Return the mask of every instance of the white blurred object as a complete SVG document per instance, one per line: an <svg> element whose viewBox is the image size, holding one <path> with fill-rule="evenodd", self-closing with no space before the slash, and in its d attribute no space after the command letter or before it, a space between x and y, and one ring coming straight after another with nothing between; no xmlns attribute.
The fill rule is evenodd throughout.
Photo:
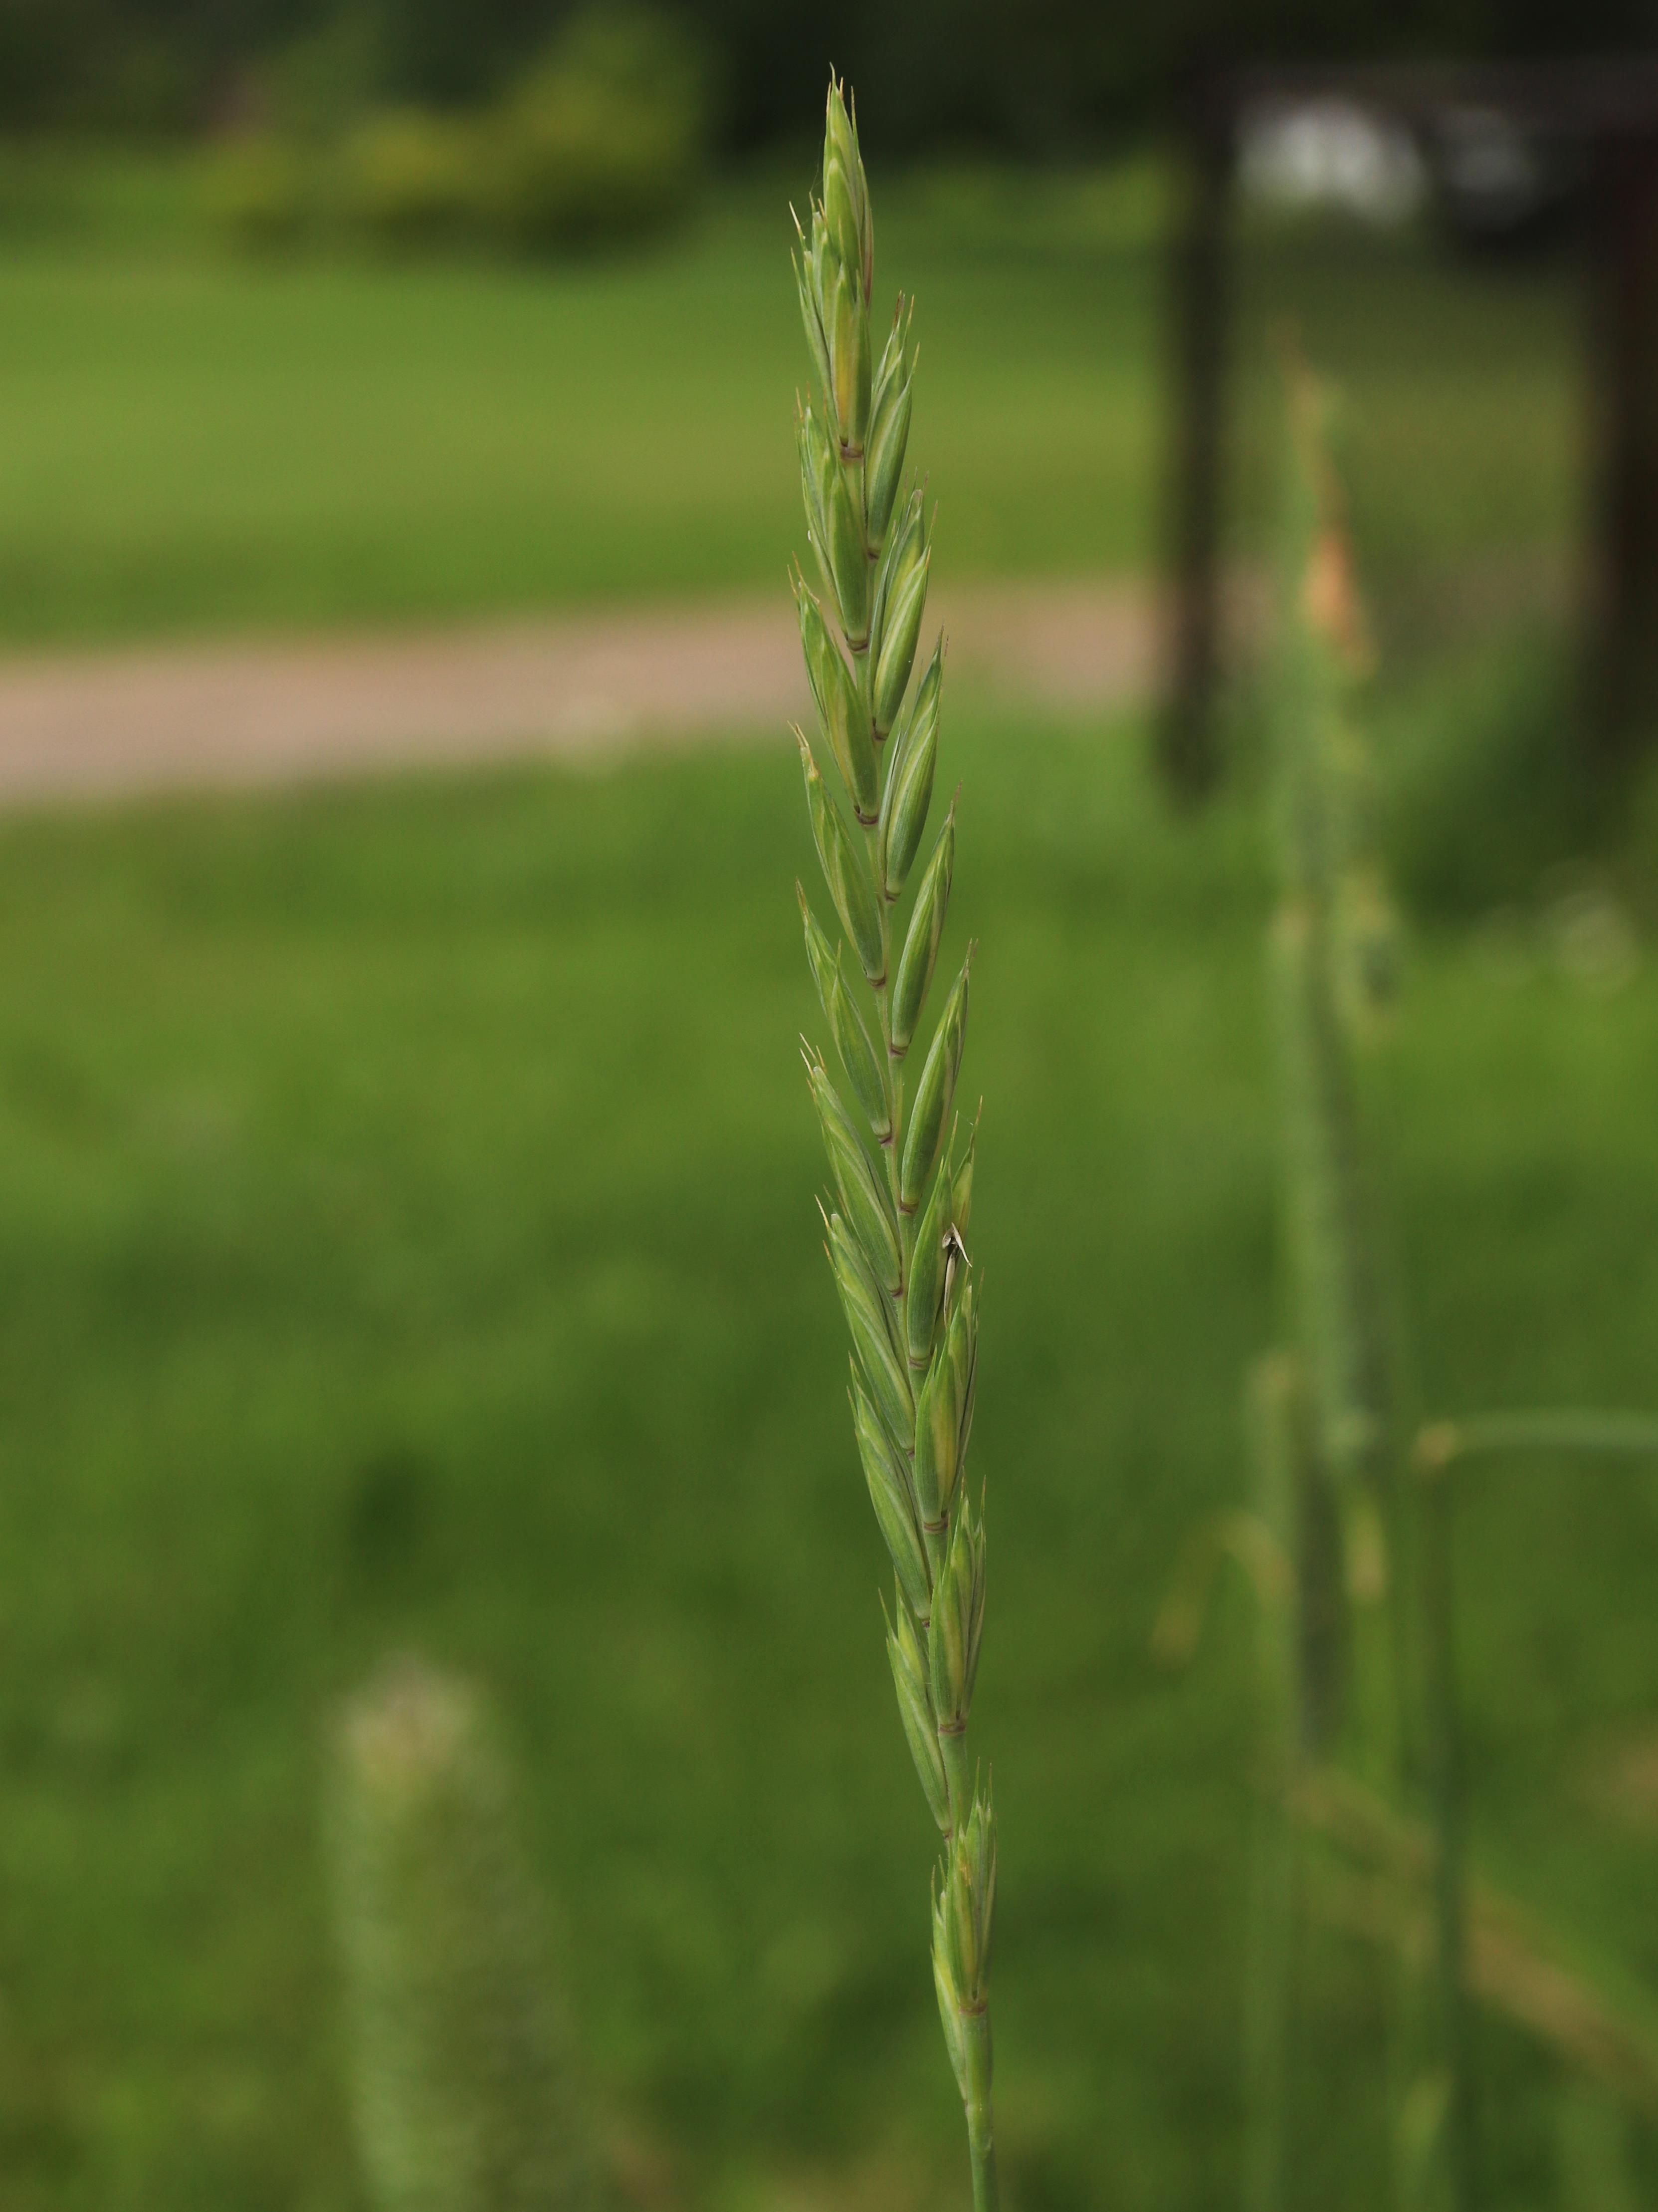
<svg viewBox="0 0 1658 2212"><path fill-rule="evenodd" d="M1429 179L1410 132L1349 100L1328 99L1260 108L1243 119L1239 147L1241 179L1247 192L1261 201L1285 209L1335 208L1380 226L1397 225L1418 212L1426 196Z"/></svg>

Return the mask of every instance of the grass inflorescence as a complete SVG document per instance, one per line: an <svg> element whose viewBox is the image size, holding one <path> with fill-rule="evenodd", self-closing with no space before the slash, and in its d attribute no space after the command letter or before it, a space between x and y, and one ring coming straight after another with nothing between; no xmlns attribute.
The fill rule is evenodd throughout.
<svg viewBox="0 0 1658 2212"><path fill-rule="evenodd" d="M550 1993L537 1901L513 1828L505 1765L495 1748L481 1698L464 1683L408 1659L388 1666L351 1703L338 1731L332 1814L337 1905L350 2000L357 2131L367 2179L380 2212L586 2212L592 2201L590 2163L563 2023Z"/></svg>
<svg viewBox="0 0 1658 2212"><path fill-rule="evenodd" d="M928 825L937 769L943 641L914 682L932 551L924 489L905 482L914 362L909 309L902 297L878 362L871 331L874 225L854 122L840 86L830 83L821 193L801 228L797 276L816 388L799 410L799 443L808 537L823 592L798 574L796 596L821 744L834 761L846 805L830 790L808 737L798 732L813 840L843 941L833 944L799 890L808 958L853 1107L845 1103L820 1053L806 1047L807 1075L831 1166L835 1196L823 1215L831 1267L851 1335L853 1425L872 1500L896 1573L887 1645L903 1729L944 1847L932 1904L932 1966L944 2037L966 2114L976 2207L996 2203L988 1989L997 1859L992 1797L967 1748L985 1605L985 1528L965 1480L977 1358L977 1297L964 1237L971 1210L975 1133L955 1114L969 1005L971 948L920 1050L923 1021L950 902L956 848L952 804L902 912Z"/></svg>

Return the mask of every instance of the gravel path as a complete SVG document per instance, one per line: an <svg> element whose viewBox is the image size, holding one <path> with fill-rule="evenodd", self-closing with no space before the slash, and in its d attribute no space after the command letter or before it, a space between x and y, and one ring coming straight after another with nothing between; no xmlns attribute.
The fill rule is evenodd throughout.
<svg viewBox="0 0 1658 2212"><path fill-rule="evenodd" d="M738 730L777 734L807 706L793 614L782 588L762 601L670 606L419 634L319 641L173 647L0 659L0 803L113 797L169 789L264 786L395 769L417 763L461 763L540 756L587 759L640 744L685 742ZM952 687L1050 704L1102 706L1144 696L1153 680L1156 625L1150 592L1129 581L1090 581L939 592L933 606L950 638Z"/></svg>

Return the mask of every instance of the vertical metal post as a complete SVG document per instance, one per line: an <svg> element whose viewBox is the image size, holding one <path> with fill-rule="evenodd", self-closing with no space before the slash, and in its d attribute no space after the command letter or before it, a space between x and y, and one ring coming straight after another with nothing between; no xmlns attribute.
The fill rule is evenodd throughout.
<svg viewBox="0 0 1658 2212"><path fill-rule="evenodd" d="M1591 319L1593 455L1588 586L1588 735L1594 768L1601 774L1618 771L1658 740L1658 129L1649 128L1604 138L1595 152Z"/></svg>
<svg viewBox="0 0 1658 2212"><path fill-rule="evenodd" d="M1173 244L1171 301L1173 373L1171 518L1173 601L1169 689L1158 738L1158 762L1166 787L1178 803L1196 804L1211 790L1220 773L1215 712L1219 673L1222 623L1220 568L1230 209L1235 157L1234 95L1225 76L1207 72L1189 82L1181 122L1187 152L1186 201Z"/></svg>

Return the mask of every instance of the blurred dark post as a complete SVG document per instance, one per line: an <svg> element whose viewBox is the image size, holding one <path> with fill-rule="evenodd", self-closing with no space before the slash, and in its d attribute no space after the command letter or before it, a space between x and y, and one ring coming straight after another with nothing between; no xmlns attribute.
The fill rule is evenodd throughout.
<svg viewBox="0 0 1658 2212"><path fill-rule="evenodd" d="M1235 160L1234 96L1230 79L1218 70L1194 71L1186 85L1180 120L1187 160L1186 198L1173 247L1174 439L1171 503L1173 593L1169 688L1158 739L1158 761L1165 784L1175 800L1190 806L1205 798L1220 773L1215 717L1222 630L1220 555L1230 213Z"/></svg>
<svg viewBox="0 0 1658 2212"><path fill-rule="evenodd" d="M1658 117L1638 125L1604 134L1594 148L1592 327L1594 430L1589 622L1589 735L1597 769L1613 771L1658 739Z"/></svg>

